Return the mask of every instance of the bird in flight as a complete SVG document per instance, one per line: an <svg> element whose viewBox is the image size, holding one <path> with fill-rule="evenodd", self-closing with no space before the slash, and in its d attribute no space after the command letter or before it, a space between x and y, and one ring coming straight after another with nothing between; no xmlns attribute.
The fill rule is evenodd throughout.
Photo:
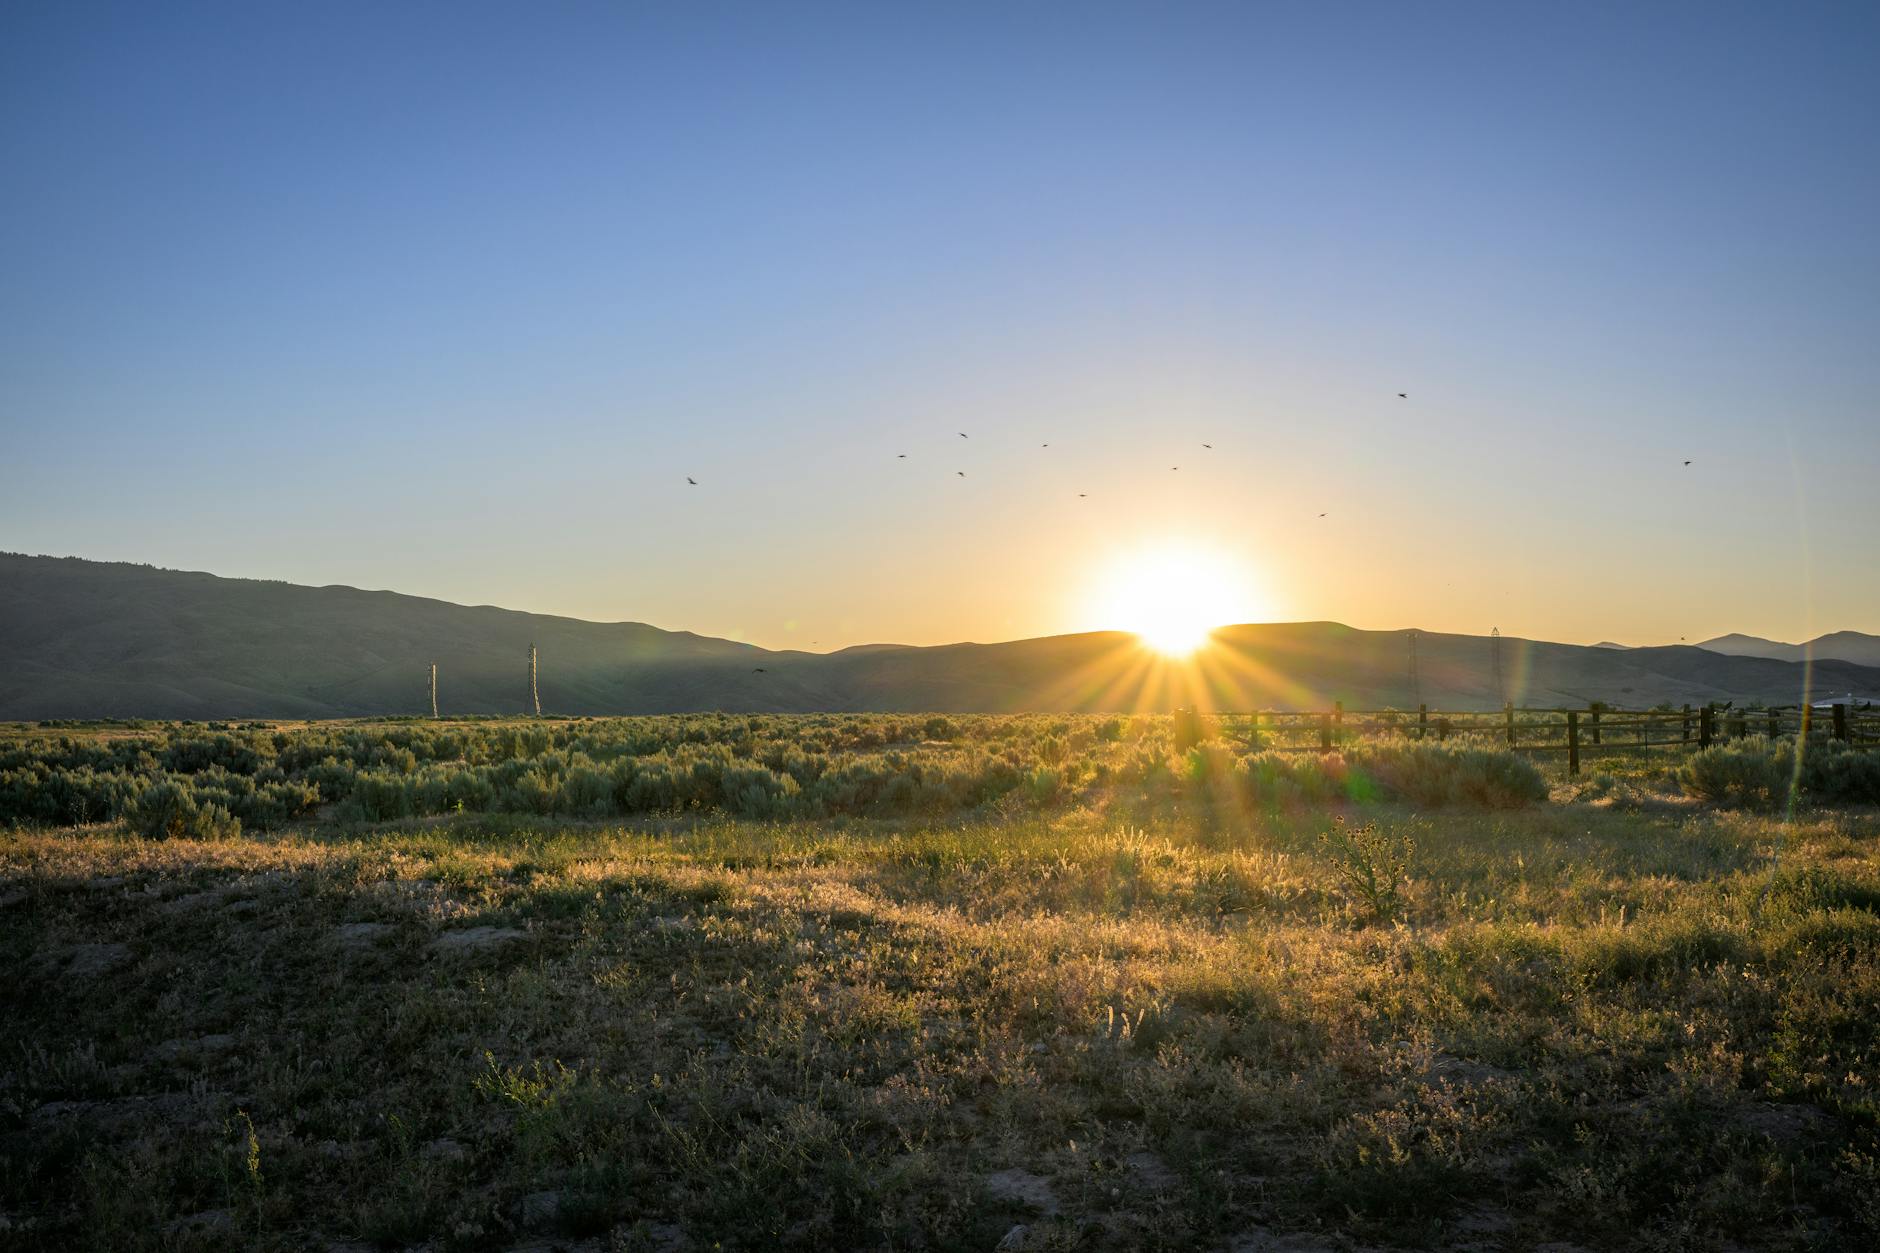
<svg viewBox="0 0 1880 1253"><path fill-rule="evenodd" d="M1398 398L1407 398L1407 393L1398 393Z"/></svg>
<svg viewBox="0 0 1880 1253"><path fill-rule="evenodd" d="M1206 449L1212 449L1212 445L1208 443L1203 443L1201 446Z"/></svg>
<svg viewBox="0 0 1880 1253"><path fill-rule="evenodd" d="M1050 446L1047 442L1041 445L1041 447L1046 448Z"/></svg>
<svg viewBox="0 0 1880 1253"><path fill-rule="evenodd" d="M956 474L960 477L965 477L965 471L957 471Z"/></svg>
<svg viewBox="0 0 1880 1253"><path fill-rule="evenodd" d="M904 454L897 454L897 459L905 459L908 454L902 453Z"/></svg>
<svg viewBox="0 0 1880 1253"><path fill-rule="evenodd" d="M1321 519L1327 516L1327 514L1323 512L1318 515Z"/></svg>
<svg viewBox="0 0 1880 1253"><path fill-rule="evenodd" d="M688 484L696 486L697 482L689 476L687 476L686 480Z"/></svg>
<svg viewBox="0 0 1880 1253"><path fill-rule="evenodd" d="M1179 466L1172 466L1170 471L1179 471Z"/></svg>
<svg viewBox="0 0 1880 1253"><path fill-rule="evenodd" d="M1687 459L1683 461L1684 466L1689 466L1692 464L1692 460Z"/></svg>
<svg viewBox="0 0 1880 1253"><path fill-rule="evenodd" d="M1079 498L1087 498L1087 493L1079 493Z"/></svg>
<svg viewBox="0 0 1880 1253"><path fill-rule="evenodd" d="M960 438L965 439L969 437L964 433L962 432L958 434Z"/></svg>
<svg viewBox="0 0 1880 1253"><path fill-rule="evenodd" d="M761 667L757 667L759 668L754 668L752 672L758 674L767 673L766 669Z"/></svg>

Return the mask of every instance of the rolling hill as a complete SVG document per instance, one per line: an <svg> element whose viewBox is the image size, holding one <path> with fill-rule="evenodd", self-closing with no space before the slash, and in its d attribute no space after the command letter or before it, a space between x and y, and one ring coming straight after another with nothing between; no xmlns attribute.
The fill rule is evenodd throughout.
<svg viewBox="0 0 1880 1253"><path fill-rule="evenodd" d="M75 559L0 554L0 720L94 717L198 718L320 718L427 712L427 667L438 663L441 711L451 714L514 714L528 711L527 649L539 647L544 711L590 715L698 711L984 711L1165 709L1196 702L1219 708L1407 707L1480 708L1497 706L1492 642L1485 637L1418 632L1419 685L1411 687L1406 631L1363 631L1331 622L1228 626L1193 666L1161 662L1125 633L1097 632L988 644L861 646L827 654L779 651L631 622L601 623L337 586L319 588ZM1615 649L1504 638L1500 646L1506 693L1521 704L1638 706L1729 699L1792 703L1802 695L1800 663L1685 646ZM1812 670L1813 692L1880 698L1880 668L1818 660Z"/></svg>
<svg viewBox="0 0 1880 1253"><path fill-rule="evenodd" d="M1811 656L1818 662L1825 660L1850 662L1864 666L1880 666L1880 636L1854 631L1841 631L1823 635L1800 644L1789 644L1741 634L1730 634L1699 643L1698 647L1725 655L1758 657L1797 662Z"/></svg>

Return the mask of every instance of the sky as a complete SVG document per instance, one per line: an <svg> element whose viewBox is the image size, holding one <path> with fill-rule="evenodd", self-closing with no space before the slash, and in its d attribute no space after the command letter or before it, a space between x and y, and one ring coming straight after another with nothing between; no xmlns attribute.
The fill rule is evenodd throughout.
<svg viewBox="0 0 1880 1253"><path fill-rule="evenodd" d="M1236 617L1646 644L1739 631L1789 640L1880 625L1880 14L1875 4L511 4L97 4L24 0L0 16L0 548L404 592L803 647L986 640L1132 625L1131 606L1177 591L1155 569L1212 572L1207 609Z"/></svg>

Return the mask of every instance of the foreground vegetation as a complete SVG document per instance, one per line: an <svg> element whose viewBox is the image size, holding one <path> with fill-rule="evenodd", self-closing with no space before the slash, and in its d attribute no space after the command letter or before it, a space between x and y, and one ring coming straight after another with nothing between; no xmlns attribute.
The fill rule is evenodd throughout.
<svg viewBox="0 0 1880 1253"><path fill-rule="evenodd" d="M867 1248L1716 1248L1853 1248L1880 1242L1880 814L1750 797L1747 809L1692 798L1693 763L1652 764L1534 792L1526 766L1496 754L1398 755L1386 744L1267 770L1207 737L1181 748L1176 724L952 719L952 735L865 744L882 719L801 719L796 750L834 761L896 753L989 764L1014 750L1017 784L943 804L846 808L808 786L819 812L750 819L721 801L632 814L452 812L376 820L356 801L359 777L393 773L334 750L356 729L76 732L31 758L42 780L125 751L161 755L201 740L273 747L248 775L220 756L194 773L259 778L307 741L354 768L353 788L297 819L171 835L121 819L74 828L22 822L0 846L0 1247ZM742 719L469 727L472 737L662 734ZM503 761L580 754L610 772L623 761L570 741ZM487 765L421 756L401 776ZM710 739L655 745L671 761Z"/></svg>
<svg viewBox="0 0 1880 1253"><path fill-rule="evenodd" d="M468 812L590 817L711 811L752 818L943 815L997 803L1040 809L1069 805L1118 790L1148 799L1190 794L1238 810L1337 799L1409 798L1427 804L1521 805L1544 797L1546 787L1530 764L1504 753L1393 740L1349 744L1336 754L1284 754L1219 738L1219 728L1198 717L1062 717L706 716L439 724L411 721L288 727L175 726L107 734L22 733L0 747L0 821L79 825L118 817L148 836L216 836L283 825L316 814L359 822Z"/></svg>

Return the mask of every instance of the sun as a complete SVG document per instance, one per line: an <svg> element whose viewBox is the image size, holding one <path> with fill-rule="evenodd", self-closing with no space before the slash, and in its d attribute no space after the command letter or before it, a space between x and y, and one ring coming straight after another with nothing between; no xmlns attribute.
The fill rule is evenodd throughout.
<svg viewBox="0 0 1880 1253"><path fill-rule="evenodd" d="M1250 571L1225 555L1196 545L1172 542L1124 553L1105 568L1097 580L1091 616L1094 624L1106 629L1125 629L1138 635L1146 645L1169 657L1184 657L1198 650L1219 626L1261 620L1269 616Z"/></svg>

